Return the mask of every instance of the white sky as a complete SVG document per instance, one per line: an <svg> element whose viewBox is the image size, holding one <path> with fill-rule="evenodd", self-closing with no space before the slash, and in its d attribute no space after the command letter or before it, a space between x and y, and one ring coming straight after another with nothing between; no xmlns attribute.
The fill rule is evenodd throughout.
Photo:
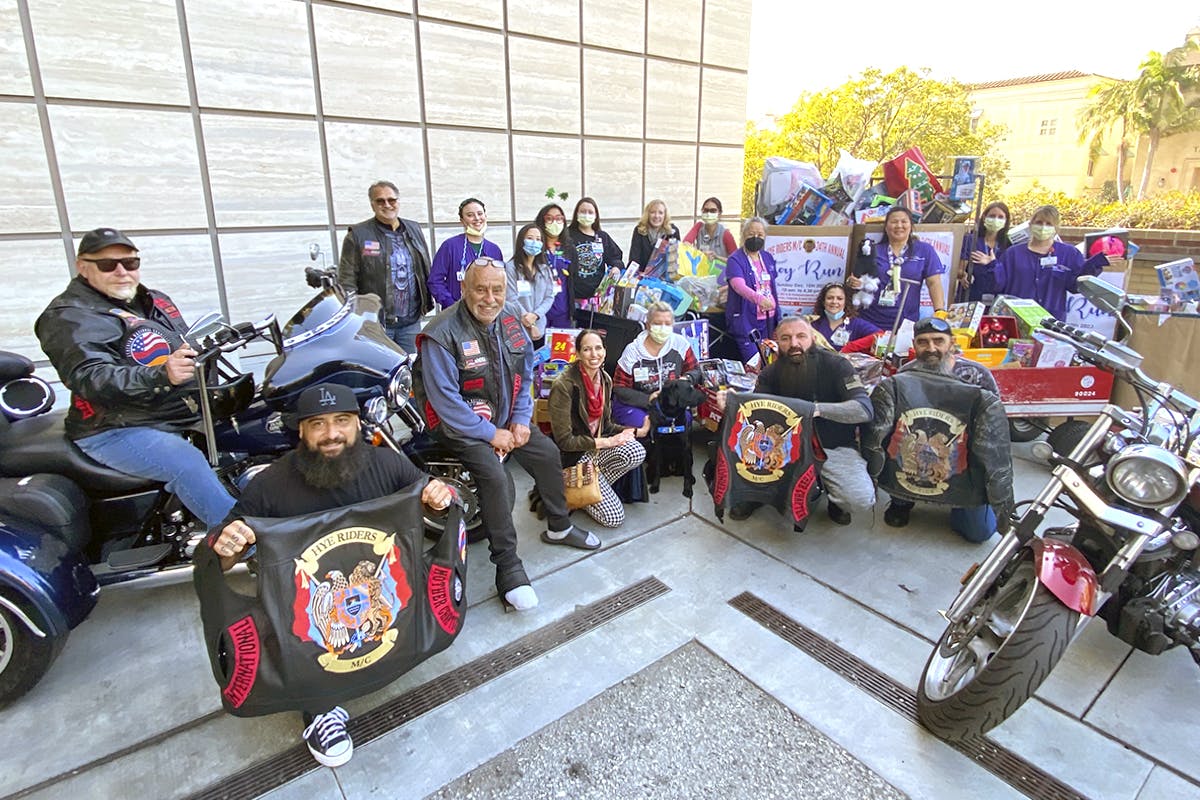
<svg viewBox="0 0 1200 800"><path fill-rule="evenodd" d="M932 68L934 77L978 82L1073 70L1131 79L1150 50L1165 51L1182 44L1187 30L1200 25L1200 10L1194 0L1124 0L1092 0L1086 3L1069 0L1006 0L960 4L961 12L936 3L843 3L812 0L753 0L747 115L750 120L761 123L766 115L788 112L801 92L833 88L874 65L887 72L900 66Z"/></svg>

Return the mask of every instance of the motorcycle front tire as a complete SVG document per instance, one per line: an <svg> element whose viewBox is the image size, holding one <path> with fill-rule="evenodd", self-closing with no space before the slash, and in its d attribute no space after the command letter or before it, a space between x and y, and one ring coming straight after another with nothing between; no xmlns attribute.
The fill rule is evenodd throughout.
<svg viewBox="0 0 1200 800"><path fill-rule="evenodd" d="M0 710L33 688L47 672L62 649L66 636L40 638L34 635L25 626L10 610L0 604ZM22 606L23 612L29 611Z"/></svg>
<svg viewBox="0 0 1200 800"><path fill-rule="evenodd" d="M1080 615L1065 606L1036 577L1030 552L1025 551L1013 570L1008 571L995 591L987 593L963 623L948 626L927 661L918 686L917 701L918 718L927 729L946 741L963 741L983 736L986 732L1003 722L1031 697L1058 662L1072 639ZM988 616L980 622L981 613Z"/></svg>

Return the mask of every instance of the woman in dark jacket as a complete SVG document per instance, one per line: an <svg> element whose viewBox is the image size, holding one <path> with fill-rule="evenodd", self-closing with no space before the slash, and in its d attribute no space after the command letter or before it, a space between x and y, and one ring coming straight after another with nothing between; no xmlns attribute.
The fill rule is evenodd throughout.
<svg viewBox="0 0 1200 800"><path fill-rule="evenodd" d="M598 523L607 527L618 527L624 522L624 505L612 488L613 483L645 460L645 448L635 439L633 429L616 425L612 419L611 408L612 380L603 370L606 353L602 337L596 330L584 329L576 336L576 359L554 381L548 402L553 437L561 453L563 467L569 467L587 459L595 464L602 500L583 509ZM590 534L587 544L574 543L578 548L595 549L600 541Z"/></svg>
<svg viewBox="0 0 1200 800"><path fill-rule="evenodd" d="M612 272L618 274L624 269L623 256L621 249L607 232L602 229L597 205L591 197L581 198L575 207L572 220L568 227L568 246L574 250L574 261L571 277L571 292L575 303L581 304L595 296L600 283L606 274Z"/></svg>
<svg viewBox="0 0 1200 800"><path fill-rule="evenodd" d="M640 272L645 273L657 247L663 239L680 240L680 232L671 220L665 202L656 198L647 204L641 217L635 228L631 238L628 263L638 263Z"/></svg>

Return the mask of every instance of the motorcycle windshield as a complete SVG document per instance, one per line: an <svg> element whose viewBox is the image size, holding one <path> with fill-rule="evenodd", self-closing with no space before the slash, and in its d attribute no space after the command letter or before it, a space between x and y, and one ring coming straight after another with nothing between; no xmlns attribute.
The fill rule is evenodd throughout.
<svg viewBox="0 0 1200 800"><path fill-rule="evenodd" d="M264 400L273 405L285 405L294 400L294 395L308 386L324 381L339 382L357 389L382 389L393 370L405 360L404 351L388 338L378 320L379 302L373 295L356 296L353 301L341 302L332 290L326 290L315 297L294 315L283 330L284 339L281 353L273 359L265 370L262 393Z"/></svg>

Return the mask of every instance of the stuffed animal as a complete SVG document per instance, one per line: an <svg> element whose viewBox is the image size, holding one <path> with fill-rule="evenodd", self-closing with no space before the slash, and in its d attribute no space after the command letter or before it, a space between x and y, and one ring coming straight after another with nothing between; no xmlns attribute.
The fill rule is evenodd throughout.
<svg viewBox="0 0 1200 800"><path fill-rule="evenodd" d="M871 305L880 286L880 280L877 274L875 246L875 242L868 238L864 238L857 253L851 274L861 279L861 285L852 298L852 303L856 309L861 310Z"/></svg>

